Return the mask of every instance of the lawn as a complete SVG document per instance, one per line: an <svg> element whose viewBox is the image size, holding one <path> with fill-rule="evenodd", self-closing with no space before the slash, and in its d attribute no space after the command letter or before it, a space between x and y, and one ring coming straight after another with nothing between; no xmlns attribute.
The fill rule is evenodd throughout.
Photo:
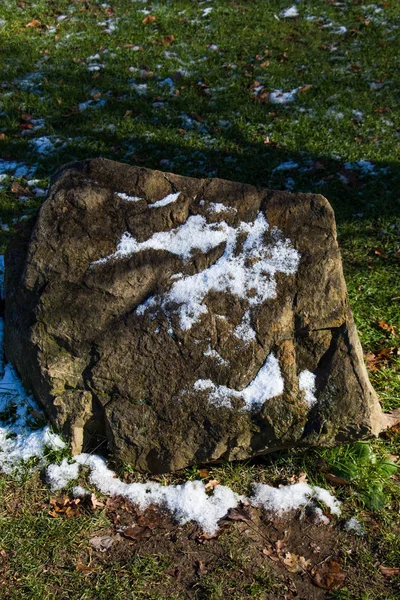
<svg viewBox="0 0 400 600"><path fill-rule="evenodd" d="M0 248L3 252L19 223L38 210L55 169L70 161L97 156L194 177L218 177L272 188L324 194L335 210L348 293L363 347L370 377L386 411L400 407L400 103L400 6L397 0L376 1L292 0L205 1L81 0L2 0L0 7ZM138 513L135 508L99 496L74 504L67 488L65 505L50 503L55 498L38 471L0 475L0 599L120 599L321 598L397 600L400 593L400 474L392 464L400 455L400 427L375 440L338 449L275 455L241 464L194 468L159 481L177 484L191 479L216 480L245 495L254 481L283 485L305 479L328 489L343 502L341 518L329 516L329 525L316 525L308 516L268 520L260 509L249 508L224 520L219 535L208 540L195 524L177 525L168 514ZM119 535L121 523L139 522L141 534ZM119 474L126 482L139 479L128 465ZM344 524L355 516L363 532L347 531ZM92 538L111 538L112 547L98 549Z"/></svg>

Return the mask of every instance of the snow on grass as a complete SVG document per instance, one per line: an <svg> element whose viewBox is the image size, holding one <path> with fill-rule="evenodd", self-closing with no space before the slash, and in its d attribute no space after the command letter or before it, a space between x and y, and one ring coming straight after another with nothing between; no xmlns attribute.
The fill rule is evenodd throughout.
<svg viewBox="0 0 400 600"><path fill-rule="evenodd" d="M46 479L49 484L52 491L55 491L67 487L68 483L73 480L77 479L79 472L79 464L75 461L71 463L68 462L67 458L64 458L60 464L52 464L47 467L46 474Z"/></svg>
<svg viewBox="0 0 400 600"><path fill-rule="evenodd" d="M355 517L351 517L351 518L347 520L344 526L344 528L347 532L356 534L357 535L365 535L365 530L362 525Z"/></svg>
<svg viewBox="0 0 400 600"><path fill-rule="evenodd" d="M115 253L109 257L96 261L96 263L104 262L113 257L120 258L135 252L152 248L172 252L187 261L194 248L205 252L225 242L225 251L217 261L205 270L173 282L170 290L163 295L149 298L137 308L137 314L142 315L148 310L160 307L167 316L176 311L180 318L180 325L183 330L189 330L208 310L205 299L210 291L233 293L241 300L247 299L249 306L260 305L268 299L276 297L276 273L292 274L296 272L300 257L288 239L282 239L279 230L273 229L271 233L274 240L272 244L264 244L264 237L269 227L264 215L260 212L253 223L241 222L238 228L233 228L225 222L209 224L203 216L198 215L190 217L185 224L168 232L155 233L149 240L139 243L128 233L124 233ZM237 254L238 235L244 233L248 236Z"/></svg>
<svg viewBox="0 0 400 600"><path fill-rule="evenodd" d="M281 90L273 90L270 94L270 102L276 104L286 104L293 101L294 100L297 93L300 88L296 88L288 92L284 92Z"/></svg>
<svg viewBox="0 0 400 600"><path fill-rule="evenodd" d="M163 198L150 205L150 208L153 208L162 207L175 202L178 198L180 196L181 192L175 192L177 193L173 193L169 194Z"/></svg>
<svg viewBox="0 0 400 600"><path fill-rule="evenodd" d="M245 388L240 391L221 385L214 384L211 380L199 379L194 383L193 388L196 391L206 391L208 394L208 399L210 403L218 407L231 407L231 402L234 397L243 401L245 410L253 410L261 407L266 400L282 394L284 387L284 383L277 358L271 353L267 358L265 362L258 372L256 376Z"/></svg>
<svg viewBox="0 0 400 600"><path fill-rule="evenodd" d="M317 399L314 394L316 390L316 378L315 374L307 370L303 370L299 375L299 389L305 392L305 400L310 408L317 403Z"/></svg>
<svg viewBox="0 0 400 600"><path fill-rule="evenodd" d="M282 171L296 169L299 167L299 164L290 159L291 160L282 163L273 169L273 172L278 171Z"/></svg>
<svg viewBox="0 0 400 600"><path fill-rule="evenodd" d="M170 485L164 486L157 482L137 483L125 483L115 477L115 473L108 468L104 459L97 456L86 454L81 454L75 457L77 463L89 467L91 471L88 481L104 494L112 496L123 496L143 510L151 505L156 505L167 509L173 514L177 521L183 524L194 520L206 533L213 534L218 528L218 520L225 516L229 509L237 506L241 498L228 487L220 485L215 488L213 494L207 494L204 483L200 481L189 481L180 485Z"/></svg>
<svg viewBox="0 0 400 600"><path fill-rule="evenodd" d="M27 177L32 175L36 171L36 167L29 167L22 162L12 161L5 160L0 158L0 174L5 174L16 177Z"/></svg>
<svg viewBox="0 0 400 600"><path fill-rule="evenodd" d="M260 506L269 511L281 516L286 512L304 507L310 505L315 506L314 500L322 502L329 508L332 514L336 515L340 515L341 509L341 504L329 491L317 486L312 486L304 482L300 482L295 484L275 488L269 485L260 483L253 484L253 495L250 499L253 506Z"/></svg>
<svg viewBox="0 0 400 600"><path fill-rule="evenodd" d="M290 8L285 9L280 13L280 17L285 18L294 18L299 16L299 14L296 6L292 5L294 6L288 7Z"/></svg>
<svg viewBox="0 0 400 600"><path fill-rule="evenodd" d="M32 458L39 458L39 464L44 464L45 449L61 450L66 446L59 436L51 432L48 426L41 429L35 428L32 413L38 413L39 409L32 396L26 394L22 384L11 364L6 364L0 383L0 470L6 473L10 473L16 470L22 461L26 461ZM2 328L3 323L1 318Z"/></svg>

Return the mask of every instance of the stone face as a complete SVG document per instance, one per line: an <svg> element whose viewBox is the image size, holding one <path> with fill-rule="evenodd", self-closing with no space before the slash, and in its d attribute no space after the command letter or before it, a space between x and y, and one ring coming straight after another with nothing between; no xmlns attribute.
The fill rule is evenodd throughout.
<svg viewBox="0 0 400 600"><path fill-rule="evenodd" d="M118 462L127 462L144 471L163 472L210 461L243 459L262 453L292 446L330 445L376 434L384 427L385 420L368 379L347 298L332 209L323 196L277 192L217 179L198 180L97 159L68 165L57 172L36 221L26 224L6 252L6 353L55 426L71 437L75 451L106 436L110 455Z"/></svg>

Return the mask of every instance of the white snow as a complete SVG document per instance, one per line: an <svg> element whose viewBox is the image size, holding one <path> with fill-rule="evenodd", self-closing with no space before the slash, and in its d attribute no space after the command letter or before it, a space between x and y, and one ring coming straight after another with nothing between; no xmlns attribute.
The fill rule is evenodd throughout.
<svg viewBox="0 0 400 600"><path fill-rule="evenodd" d="M215 487L212 495L206 494L205 485L202 481L189 481L180 485L170 485L164 486L157 482L139 483L124 483L115 477L115 473L108 469L104 460L98 456L83 454L74 457L77 463L88 466L91 470L89 481L99 489L104 494L112 496L120 495L126 498L143 509L151 505L156 505L168 509L181 524L191 521L196 521L205 532L212 534L218 529L218 520L227 514L228 509L238 506L240 497L229 488L221 485Z"/></svg>
<svg viewBox="0 0 400 600"><path fill-rule="evenodd" d="M297 9L296 6L292 6L284 10L280 13L280 16L283 18L293 18L298 16L299 14Z"/></svg>
<svg viewBox="0 0 400 600"><path fill-rule="evenodd" d="M273 172L278 171L282 171L295 169L299 167L299 164L290 159L291 160L282 163L273 169Z"/></svg>
<svg viewBox="0 0 400 600"><path fill-rule="evenodd" d="M341 502L339 501L327 490L318 486L313 486L314 494L315 499L316 499L328 506L332 514L339 516L341 512Z"/></svg>
<svg viewBox="0 0 400 600"><path fill-rule="evenodd" d="M256 339L256 334L254 330L251 325L250 311L248 309L243 316L242 320L239 324L235 329L233 333L237 337L248 343Z"/></svg>
<svg viewBox="0 0 400 600"><path fill-rule="evenodd" d="M79 485L78 486L74 486L72 489L72 493L75 499L76 498L83 498L89 495L90 495L90 491L86 490L86 489Z"/></svg>
<svg viewBox="0 0 400 600"><path fill-rule="evenodd" d="M208 7L204 9L203 9L202 13L202 17L205 17L209 15L213 9L213 7Z"/></svg>
<svg viewBox="0 0 400 600"><path fill-rule="evenodd" d="M285 104L293 101L295 97L295 96L300 88L296 88L291 91L287 92L283 92L282 90L273 90L270 94L270 101L271 103L280 104Z"/></svg>
<svg viewBox="0 0 400 600"><path fill-rule="evenodd" d="M210 403L218 407L231 407L231 402L234 397L244 401L244 409L249 410L260 408L266 400L279 395L283 393L284 383L277 358L271 353L267 358L265 362L258 372L256 376L245 388L240 391L221 385L216 385L211 380L199 379L194 383L193 388L196 391L204 391L208 392L208 399Z"/></svg>
<svg viewBox="0 0 400 600"><path fill-rule="evenodd" d="M354 533L358 535L365 535L365 530L362 525L355 517L351 517L351 518L347 520L344 526L344 529L350 533Z"/></svg>
<svg viewBox="0 0 400 600"><path fill-rule="evenodd" d="M316 500L320 501L326 505L334 515L340 515L341 511L340 507L341 503L326 490L317 486L312 486L304 482L300 482L294 484L275 488L266 484L259 483L253 484L254 495L250 497L251 503L255 506L261 506L265 509L280 515L288 511L302 508Z"/></svg>
<svg viewBox="0 0 400 600"><path fill-rule="evenodd" d="M143 198L135 196L130 196L124 193L117 192L116 195L121 199L125 201L132 202L136 202L142 200Z"/></svg>
<svg viewBox="0 0 400 600"><path fill-rule="evenodd" d="M305 392L305 400L310 408L317 403L317 398L315 397L316 385L316 378L315 374L307 370L303 370L299 375L299 389Z"/></svg>
<svg viewBox="0 0 400 600"><path fill-rule="evenodd" d="M183 259L188 259L195 248L205 252L225 242L225 250L222 256L208 268L200 272L173 282L170 290L161 297L151 297L146 300L145 310L161 307L165 314L169 315L171 311L178 312L180 319L180 325L183 330L189 330L208 310L204 300L211 290L218 292L230 292L242 300L247 299L250 306L256 306L276 296L276 287L275 274L279 272L288 275L296 273L300 257L288 239L282 239L278 230L272 229L273 244L264 244L263 240L269 226L263 214L259 213L254 223L241 222L238 228L229 227L226 222L210 224L200 215L190 217L185 224L168 232L155 233L149 240L139 243L127 233L123 235L115 253L109 257L95 262L103 262L113 257L121 257L150 248L166 250L178 255ZM240 233L247 233L247 238L243 244L240 253L236 255L237 238ZM145 311L143 305L139 305L136 312L142 315Z"/></svg>
<svg viewBox="0 0 400 600"><path fill-rule="evenodd" d="M47 136L44 136L30 140L30 144L35 147L35 149L39 154L43 155L47 155L53 152L54 150L54 145L52 141Z"/></svg>
<svg viewBox="0 0 400 600"><path fill-rule="evenodd" d="M180 196L181 192L175 192L177 193L173 193L169 194L162 199L161 199L150 205L148 207L153 208L162 207L175 202L178 198Z"/></svg>
<svg viewBox="0 0 400 600"><path fill-rule="evenodd" d="M75 462L68 463L68 461L65 457L60 464L52 464L47 467L46 474L46 479L49 484L52 491L55 491L67 487L68 483L74 480L78 477L79 471L79 464Z"/></svg>
<svg viewBox="0 0 400 600"><path fill-rule="evenodd" d="M207 208L210 213L233 212L237 212L237 209L233 207L227 206L221 203L211 203L213 202L209 203Z"/></svg>
<svg viewBox="0 0 400 600"><path fill-rule="evenodd" d="M31 427L31 414L33 410L39 412L39 408L31 396L27 395L16 373L11 365L7 363L0 384L0 414L4 420L0 420L0 470L11 474L22 462L36 456L42 464L46 447L53 449L61 449L66 446L59 436L51 432L49 426L36 430Z"/></svg>
<svg viewBox="0 0 400 600"><path fill-rule="evenodd" d="M204 356L213 358L216 362L218 364L222 366L226 366L229 365L229 361L223 358L216 350L211 348L211 346L209 346L209 348L204 352Z"/></svg>

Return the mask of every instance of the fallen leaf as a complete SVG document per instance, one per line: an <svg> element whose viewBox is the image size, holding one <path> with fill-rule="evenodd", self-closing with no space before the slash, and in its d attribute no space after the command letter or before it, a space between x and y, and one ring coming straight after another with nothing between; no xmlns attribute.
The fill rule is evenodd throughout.
<svg viewBox="0 0 400 600"><path fill-rule="evenodd" d="M214 489L214 488L220 484L220 483L218 480L214 479L212 480L211 480L205 485L205 489L206 491L210 491Z"/></svg>
<svg viewBox="0 0 400 600"><path fill-rule="evenodd" d="M32 20L32 21L25 25L25 27L31 27L36 28L34 27L39 27L41 26L41 22L35 19Z"/></svg>
<svg viewBox="0 0 400 600"><path fill-rule="evenodd" d="M147 527L142 527L134 525L134 526L129 527L122 531L121 532L124 537L135 540L139 540L148 538L151 536L151 532L149 528Z"/></svg>
<svg viewBox="0 0 400 600"><path fill-rule="evenodd" d="M66 498L54 499L50 499L50 503L53 508L48 514L54 518L56 518L63 515L69 518L75 517L78 513L78 506L81 502L80 498L72 499L65 497Z"/></svg>
<svg viewBox="0 0 400 600"><path fill-rule="evenodd" d="M308 91L311 87L311 85L309 84L299 89L299 91L300 93L304 93Z"/></svg>
<svg viewBox="0 0 400 600"><path fill-rule="evenodd" d="M289 478L288 479L288 483L294 484L297 483L307 483L308 479L307 478L307 474L303 471L298 474L299 475L294 475Z"/></svg>
<svg viewBox="0 0 400 600"><path fill-rule="evenodd" d="M170 45L174 42L175 38L174 35L167 35L162 39L162 43L164 46L168 46Z"/></svg>
<svg viewBox="0 0 400 600"><path fill-rule="evenodd" d="M205 468L201 468L200 470L199 468L199 475L201 479L206 479L210 476L210 472L209 470ZM185 132L186 134L186 131Z"/></svg>
<svg viewBox="0 0 400 600"><path fill-rule="evenodd" d="M240 508L233 508L228 511L226 518L232 520L247 522L251 520L249 513L244 509Z"/></svg>
<svg viewBox="0 0 400 600"><path fill-rule="evenodd" d="M269 60L265 60L267 61L263 61L260 65L260 68L264 69L265 68L269 67L270 63L270 61Z"/></svg>
<svg viewBox="0 0 400 600"><path fill-rule="evenodd" d="M105 15L110 18L113 18L115 15L115 10L111 7L106 7L104 11Z"/></svg>
<svg viewBox="0 0 400 600"><path fill-rule="evenodd" d="M204 575L208 573L208 569L203 561L198 561L197 566L197 572L199 576Z"/></svg>
<svg viewBox="0 0 400 600"><path fill-rule="evenodd" d="M275 562L279 562L279 559L274 550L270 547L266 548L264 548L262 552L263 552L264 555L269 557L269 558Z"/></svg>
<svg viewBox="0 0 400 600"><path fill-rule="evenodd" d="M143 24L146 24L154 22L156 19L157 18L153 15L147 15L142 21Z"/></svg>
<svg viewBox="0 0 400 600"><path fill-rule="evenodd" d="M113 538L109 536L95 536L89 540L89 543L96 551L105 552L110 549L114 542Z"/></svg>
<svg viewBox="0 0 400 600"><path fill-rule="evenodd" d="M13 182L11 187L11 191L15 194L19 196L23 196L34 197L34 195L29 189L25 188L20 184L17 182Z"/></svg>
<svg viewBox="0 0 400 600"><path fill-rule="evenodd" d="M103 508L105 505L102 501L98 500L95 494L93 492L90 497L90 502L92 510L93 509L99 508Z"/></svg>
<svg viewBox="0 0 400 600"><path fill-rule="evenodd" d="M333 560L331 560L329 564L322 568L318 570L313 570L311 574L312 576L312 583L316 586L322 589L330 590L334 590L339 588L344 584L345 575L339 563Z"/></svg>
<svg viewBox="0 0 400 600"><path fill-rule="evenodd" d="M378 325L382 330L390 332L394 337L397 337L397 335L395 327L392 325L387 323L383 320L382 320L378 322Z"/></svg>
<svg viewBox="0 0 400 600"><path fill-rule="evenodd" d="M7 138L6 134L4 132L0 134L0 140L6 140Z"/></svg>
<svg viewBox="0 0 400 600"><path fill-rule="evenodd" d="M382 575L386 577L391 578L400 575L400 568L396 567L387 567L383 565L379 565L379 569Z"/></svg>
<svg viewBox="0 0 400 600"><path fill-rule="evenodd" d="M79 563L76 564L76 570L81 572L86 575L91 574L95 569L91 567L79 562Z"/></svg>
<svg viewBox="0 0 400 600"><path fill-rule="evenodd" d="M335 475L331 473L324 473L324 477L331 483L335 485L350 485L350 481L347 480L341 477Z"/></svg>
<svg viewBox="0 0 400 600"><path fill-rule="evenodd" d="M384 249L379 247L378 248L374 248L374 254L380 256L384 258L388 258L388 257Z"/></svg>
<svg viewBox="0 0 400 600"><path fill-rule="evenodd" d="M297 555L293 553L288 552L281 556L281 560L285 565L288 571L294 573L303 572L309 568L311 561L306 559L302 556Z"/></svg>
<svg viewBox="0 0 400 600"><path fill-rule="evenodd" d="M22 113L20 116L20 118L21 120L29 122L32 121L33 117L33 115L29 113Z"/></svg>

